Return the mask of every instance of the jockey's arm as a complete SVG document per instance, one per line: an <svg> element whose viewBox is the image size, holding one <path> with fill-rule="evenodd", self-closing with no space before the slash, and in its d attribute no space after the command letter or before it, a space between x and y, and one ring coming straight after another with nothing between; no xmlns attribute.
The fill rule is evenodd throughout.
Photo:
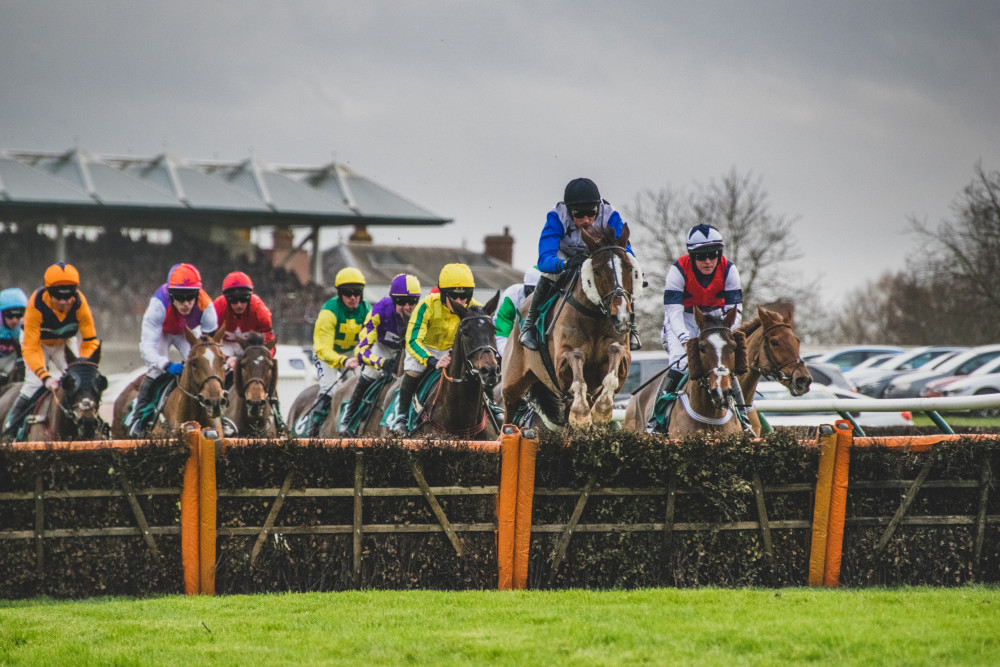
<svg viewBox="0 0 1000 667"><path fill-rule="evenodd" d="M684 290L684 276L675 265L671 265L666 275L664 293L664 330L673 332L683 344L690 336L684 318L683 296Z"/></svg>
<svg viewBox="0 0 1000 667"><path fill-rule="evenodd" d="M426 366L431 355L423 346L423 342L428 330L428 318L430 314L430 309L426 300L421 300L411 315L407 325L404 347L407 353L423 365Z"/></svg>
<svg viewBox="0 0 1000 667"><path fill-rule="evenodd" d="M215 333L219 327L219 319L215 307L210 303L203 311L200 321L200 328L202 334L210 335Z"/></svg>
<svg viewBox="0 0 1000 667"><path fill-rule="evenodd" d="M376 370L382 370L385 362L385 359L375 353L374 347L377 341L377 328L380 323L380 317L373 310L367 317L362 327L356 349L356 355L360 362Z"/></svg>
<svg viewBox="0 0 1000 667"><path fill-rule="evenodd" d="M502 303L497 312L495 320L496 337L509 337L512 330L513 324L517 317L518 313L511 298L505 296Z"/></svg>
<svg viewBox="0 0 1000 667"><path fill-rule="evenodd" d="M92 312L86 299L82 292L78 292L77 298L80 299L80 306L77 312L78 331L81 338L80 353L80 357L89 357L98 349L100 342L97 337L96 328L94 321Z"/></svg>
<svg viewBox="0 0 1000 667"><path fill-rule="evenodd" d="M739 272L735 265L730 264L726 277L724 288L725 291L724 296L727 310L733 307L737 307L737 314L731 329L736 330L740 325L742 321L742 305L743 297Z"/></svg>
<svg viewBox="0 0 1000 667"><path fill-rule="evenodd" d="M565 233L558 216L554 211L550 211L547 218L539 239L537 268L543 273L560 273L564 267L564 260L558 256L559 245Z"/></svg>
<svg viewBox="0 0 1000 667"><path fill-rule="evenodd" d="M23 342L22 347L22 355L26 368L30 370L40 379L44 380L48 375L40 340L42 316L38 309L34 307L34 294L25 311Z"/></svg>
<svg viewBox="0 0 1000 667"><path fill-rule="evenodd" d="M166 309L159 300L153 296L143 316L141 327L140 342L140 355L148 368L165 371L170 362L170 358L159 351L159 344L163 336L162 328L166 317Z"/></svg>
<svg viewBox="0 0 1000 667"><path fill-rule="evenodd" d="M335 343L338 326L338 321L336 316L332 311L323 309L318 314L314 330L314 353L318 359L333 368L344 368L349 357L336 351Z"/></svg>

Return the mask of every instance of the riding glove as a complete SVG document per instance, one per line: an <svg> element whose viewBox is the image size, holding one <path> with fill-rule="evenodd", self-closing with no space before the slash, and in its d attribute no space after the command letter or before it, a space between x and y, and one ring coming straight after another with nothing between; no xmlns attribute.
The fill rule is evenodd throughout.
<svg viewBox="0 0 1000 667"><path fill-rule="evenodd" d="M182 373L184 365L183 362L173 362L168 365L167 370L170 374L172 374L179 377Z"/></svg>

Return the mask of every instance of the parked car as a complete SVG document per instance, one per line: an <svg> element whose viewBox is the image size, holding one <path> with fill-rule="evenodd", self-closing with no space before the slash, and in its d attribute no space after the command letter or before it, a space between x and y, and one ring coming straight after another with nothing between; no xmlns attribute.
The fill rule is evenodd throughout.
<svg viewBox="0 0 1000 667"><path fill-rule="evenodd" d="M881 368L887 365L893 359L905 353L890 353L888 354L883 354L870 357L857 365L845 374L850 373L854 373L865 370Z"/></svg>
<svg viewBox="0 0 1000 667"><path fill-rule="evenodd" d="M614 397L614 408L626 408L631 395L654 376L667 368L669 356L664 350L652 350L648 351L636 351L632 353L628 376L620 391Z"/></svg>
<svg viewBox="0 0 1000 667"><path fill-rule="evenodd" d="M814 384L806 394L798 397L791 396L785 387L776 382L762 382L758 384L755 400L785 400L789 401L827 399L866 399L871 398L858 393L839 388ZM831 424L841 418L837 412L793 413L778 411L763 412L765 418L771 426L817 426L821 424ZM891 426L913 426L912 416L910 412L902 411L885 412L873 411L856 412L850 411L851 417L862 427Z"/></svg>
<svg viewBox="0 0 1000 667"><path fill-rule="evenodd" d="M1000 394L1000 369L996 359L966 377L949 383L943 389L941 393L943 397L961 397L976 396L988 394ZM993 418L1000 417L1000 405L971 411L971 414L978 417ZM990 372L982 373L981 371L986 370L988 366L992 366Z"/></svg>
<svg viewBox="0 0 1000 667"><path fill-rule="evenodd" d="M927 384L921 392L921 396L926 397L939 397L945 395L944 391L957 382L975 378L996 373L1000 373L1000 355L998 357L984 364L971 373L965 376L948 376L937 379Z"/></svg>
<svg viewBox="0 0 1000 667"><path fill-rule="evenodd" d="M925 371L919 370L900 375L890 381L883 394L885 398L896 398L919 397L923 389L931 382L938 379L953 376L964 376L968 375L986 363L1000 356L1000 344L975 347L955 356L939 364L933 369Z"/></svg>
<svg viewBox="0 0 1000 667"><path fill-rule="evenodd" d="M811 361L834 364L844 371L848 371L871 357L888 354L898 354L904 351L902 347L879 345L861 345L841 348L814 357Z"/></svg>
<svg viewBox="0 0 1000 667"><path fill-rule="evenodd" d="M813 378L813 384L818 384L828 386L834 386L845 390L852 391L856 390L854 383L847 379L838 366L832 364L814 361L806 361L806 366Z"/></svg>
<svg viewBox="0 0 1000 667"><path fill-rule="evenodd" d="M910 349L892 357L887 361L874 368L864 368L860 365L844 374L847 378L857 385L859 392L875 398L881 397L888 383L895 377L903 373L919 369L924 370L929 370L946 359L970 349L966 347L940 346L923 346Z"/></svg>

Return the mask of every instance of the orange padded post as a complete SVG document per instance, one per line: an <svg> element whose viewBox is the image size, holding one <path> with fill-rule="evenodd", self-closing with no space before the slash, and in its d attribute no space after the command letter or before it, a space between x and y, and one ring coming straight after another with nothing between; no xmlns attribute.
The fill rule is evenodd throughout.
<svg viewBox="0 0 1000 667"><path fill-rule="evenodd" d="M830 505L830 516L828 526L824 583L825 587L838 587L840 573L846 511L846 500L848 485L850 454L853 438L853 427L849 421L840 420L836 422L837 436L836 454Z"/></svg>
<svg viewBox="0 0 1000 667"><path fill-rule="evenodd" d="M824 581L830 510L837 441L837 431L828 425L822 427L819 437L820 459L815 493L808 580L808 586L821 587Z"/></svg>
<svg viewBox="0 0 1000 667"><path fill-rule="evenodd" d="M521 433L517 485L517 497L513 557L513 589L526 589L528 577L534 488L536 456L538 447L537 438L533 429L528 429Z"/></svg>
<svg viewBox="0 0 1000 667"><path fill-rule="evenodd" d="M521 435L519 429L512 425L504 425L500 434L501 454L501 474L497 510L498 523L497 544L498 572L498 590L509 590L513 587L515 536L515 523L518 489L518 473Z"/></svg>
<svg viewBox="0 0 1000 667"><path fill-rule="evenodd" d="M184 437L190 449L184 472L180 501L181 505L181 547L185 594L196 595L200 592L199 523L199 467L201 434L197 423L184 425Z"/></svg>
<svg viewBox="0 0 1000 667"><path fill-rule="evenodd" d="M204 434L200 434L199 487L199 551L200 573L200 590L202 594L215 595L216 538L217 534L216 517L217 509L216 460L216 440L206 438ZM209 430L206 434L217 436L217 431Z"/></svg>

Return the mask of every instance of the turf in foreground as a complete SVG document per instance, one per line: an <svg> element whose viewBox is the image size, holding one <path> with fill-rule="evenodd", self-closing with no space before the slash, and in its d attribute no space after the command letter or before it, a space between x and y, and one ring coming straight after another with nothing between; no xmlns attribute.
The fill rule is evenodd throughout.
<svg viewBox="0 0 1000 667"><path fill-rule="evenodd" d="M0 603L0 664L316 664L320 663L391 664L414 662L425 664L606 664L682 662L772 664L804 661L861 664L1000 664L1000 589L969 587L957 589L837 590L792 589L774 590L685 590L509 592L362 592L216 597L170 597L138 600L106 599L71 601L37 600Z"/></svg>

